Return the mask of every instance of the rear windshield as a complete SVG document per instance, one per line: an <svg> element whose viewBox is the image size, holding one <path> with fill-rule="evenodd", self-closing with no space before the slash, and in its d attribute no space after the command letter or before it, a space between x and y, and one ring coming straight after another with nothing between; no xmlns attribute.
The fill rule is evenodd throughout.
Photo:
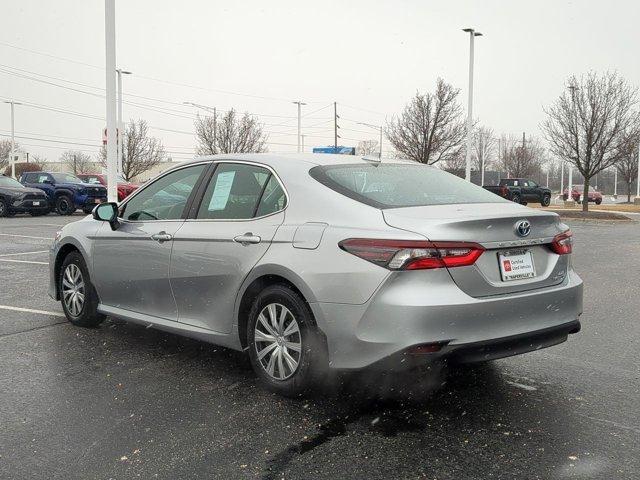
<svg viewBox="0 0 640 480"><path fill-rule="evenodd" d="M451 204L484 203L502 203L506 200L482 188L437 168L419 164L406 164L364 163L313 167L309 172L312 177L332 189L357 201L379 208L389 208Z"/></svg>

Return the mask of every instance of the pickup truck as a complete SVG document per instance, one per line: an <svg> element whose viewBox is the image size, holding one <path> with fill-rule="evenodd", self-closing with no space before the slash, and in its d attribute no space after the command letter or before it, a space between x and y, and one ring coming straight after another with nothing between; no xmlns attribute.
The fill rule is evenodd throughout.
<svg viewBox="0 0 640 480"><path fill-rule="evenodd" d="M522 178L510 178L506 179L501 179L498 185L490 186L482 186L487 190L513 202L525 205L529 202L539 203L543 206L549 206L551 201L551 191L547 188L541 187L531 180Z"/></svg>
<svg viewBox="0 0 640 480"><path fill-rule="evenodd" d="M122 201L129 195L139 187L139 185L128 182L117 182L117 190L118 202ZM106 176L102 174L78 174L77 176L86 183L107 186Z"/></svg>
<svg viewBox="0 0 640 480"><path fill-rule="evenodd" d="M78 209L82 209L86 214L90 213L97 204L107 201L107 191L105 187L101 185L93 185L85 183L75 175L69 173L53 172L41 172L26 172L21 176L20 181L25 186L42 190L48 198L49 202L60 215L71 215Z"/></svg>

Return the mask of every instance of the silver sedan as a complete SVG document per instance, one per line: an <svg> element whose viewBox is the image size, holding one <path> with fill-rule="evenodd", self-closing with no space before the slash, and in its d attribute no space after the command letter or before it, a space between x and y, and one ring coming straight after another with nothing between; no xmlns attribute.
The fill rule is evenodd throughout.
<svg viewBox="0 0 640 480"><path fill-rule="evenodd" d="M175 167L143 186L121 204L104 203L95 208L92 215L62 228L51 247L50 296L60 300L69 322L84 327L96 327L108 315L248 352L256 374L265 386L284 395L296 395L319 383L330 369L410 368L445 359L462 362L486 361L558 344L580 329L579 317L582 310L582 282L571 266L572 235L556 214L514 204L439 169L406 161L381 161L352 156L255 154L205 157Z"/></svg>

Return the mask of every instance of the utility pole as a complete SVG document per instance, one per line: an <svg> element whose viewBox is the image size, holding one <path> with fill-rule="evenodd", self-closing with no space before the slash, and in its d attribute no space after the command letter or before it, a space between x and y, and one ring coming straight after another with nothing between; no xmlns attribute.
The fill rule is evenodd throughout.
<svg viewBox="0 0 640 480"><path fill-rule="evenodd" d="M303 134L301 134L301 145L302 153L304 153L305 147L305 135Z"/></svg>
<svg viewBox="0 0 640 480"><path fill-rule="evenodd" d="M614 195L613 193L614 199L617 199L617 192L618 174L618 170L616 166L614 164Z"/></svg>
<svg viewBox="0 0 640 480"><path fill-rule="evenodd" d="M291 103L297 104L297 153L301 153L301 109L302 105L306 105L307 104L301 101L295 101Z"/></svg>
<svg viewBox="0 0 640 480"><path fill-rule="evenodd" d="M115 34L115 0L105 0L105 43L106 95L107 145L107 185L108 201L113 202L117 202L117 148L116 115L117 106L116 97L116 57Z"/></svg>
<svg viewBox="0 0 640 480"><path fill-rule="evenodd" d="M560 194L562 197L564 190L564 161L561 161L561 181L560 190Z"/></svg>
<svg viewBox="0 0 640 480"><path fill-rule="evenodd" d="M123 143L124 127L122 117L122 75L130 75L132 72L120 69L116 69L117 75L118 100L117 123L117 169L119 178L123 178Z"/></svg>
<svg viewBox="0 0 640 480"><path fill-rule="evenodd" d="M11 100L9 101L4 101L4 103L10 104L11 120L11 148L10 155L11 175L14 179L16 177L15 172L15 109L15 105L21 105L21 103Z"/></svg>
<svg viewBox="0 0 640 480"><path fill-rule="evenodd" d="M339 128L337 123L338 117L339 119L337 112L337 102L334 102L334 153L337 153L338 133L338 128Z"/></svg>
<svg viewBox="0 0 640 480"><path fill-rule="evenodd" d="M467 143L466 158L465 179L470 182L471 178L471 159L472 137L472 129L473 119L472 115L473 101L473 79L474 57L474 37L483 35L479 32L477 32L472 28L466 28L462 31L469 33L470 45L469 70L469 84L468 107L467 130Z"/></svg>

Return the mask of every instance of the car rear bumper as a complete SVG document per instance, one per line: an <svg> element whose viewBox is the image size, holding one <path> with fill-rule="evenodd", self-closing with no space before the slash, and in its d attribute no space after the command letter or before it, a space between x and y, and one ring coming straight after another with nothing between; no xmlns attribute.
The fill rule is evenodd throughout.
<svg viewBox="0 0 640 480"><path fill-rule="evenodd" d="M425 363L443 357L457 357L462 361L476 361L507 356L546 347L566 340L568 334L579 331L578 318L582 312L583 284L577 274L571 270L562 284L515 294L477 298L468 296L457 287L446 270L408 272L390 276L368 302L362 305L316 303L311 305L319 325L327 337L330 365L337 369L358 369L375 366L391 369L400 369L411 366L415 361ZM415 346L437 344L440 348L437 352L415 355L407 353Z"/></svg>

